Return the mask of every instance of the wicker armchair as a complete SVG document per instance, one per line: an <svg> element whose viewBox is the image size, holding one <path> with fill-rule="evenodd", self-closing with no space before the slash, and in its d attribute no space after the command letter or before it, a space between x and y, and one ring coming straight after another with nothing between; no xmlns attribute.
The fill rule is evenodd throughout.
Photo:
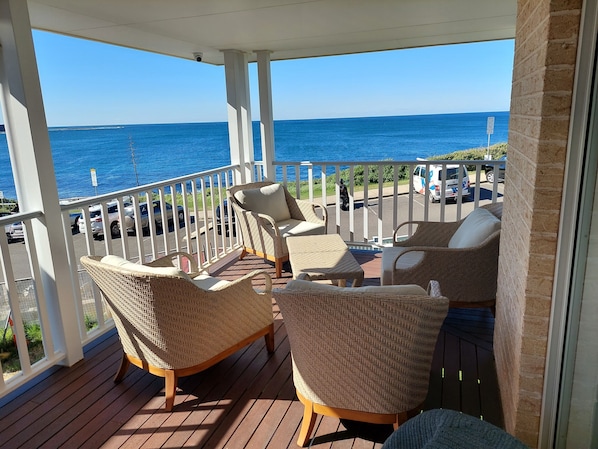
<svg viewBox="0 0 598 449"><path fill-rule="evenodd" d="M462 220L454 222L436 222L412 221L401 224L394 232L393 247L385 247L383 251L381 281L381 285L415 284L425 287L431 278L439 281L442 287L442 292L450 301L450 307L490 307L494 313L496 298L500 229L500 220L502 216L502 202L479 207ZM405 240L399 241L398 236L409 226L416 227L415 232Z"/></svg>
<svg viewBox="0 0 598 449"><path fill-rule="evenodd" d="M178 378L203 371L264 335L268 352L274 351L274 334L270 278L266 272L256 271L230 283L204 274L193 279L186 273L172 266L172 256L155 261L154 266L135 264L116 256L83 256L80 261L102 293L112 315L124 351L121 364L115 377L115 382L122 381L131 363L155 375L165 378L165 410L171 411L174 403ZM266 291L260 294L252 287L252 278L261 275L266 279Z"/></svg>
<svg viewBox="0 0 598 449"><path fill-rule="evenodd" d="M428 292L418 286L395 286L344 288L302 280L293 280L282 290L274 290L273 295L279 305L290 342L293 367L293 379L298 398L304 404L304 415L297 444L305 447L310 437L318 414L371 423L390 423L397 427L409 417L418 412L427 395L432 360L439 331L448 310L448 300L441 296L438 284L432 280Z"/></svg>
<svg viewBox="0 0 598 449"><path fill-rule="evenodd" d="M262 257L275 263L276 277L280 277L282 273L282 264L290 258L286 242L286 237L292 236L326 234L327 226L327 213L325 208L318 204L305 200L299 200L294 198L283 185L267 181L234 186L227 190L229 200L235 214L236 223L241 232L243 247L241 259L248 253ZM320 216L316 212L316 208L320 211Z"/></svg>

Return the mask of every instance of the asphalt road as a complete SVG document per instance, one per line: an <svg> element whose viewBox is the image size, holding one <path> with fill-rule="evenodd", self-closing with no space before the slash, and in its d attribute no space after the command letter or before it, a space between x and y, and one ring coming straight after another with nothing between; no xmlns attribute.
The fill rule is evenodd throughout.
<svg viewBox="0 0 598 449"><path fill-rule="evenodd" d="M332 206L327 207L328 215L328 233L339 233L345 241L365 242L378 234L378 222L382 223L382 237L391 237L394 230L393 222L401 223L408 220L410 195L406 194L401 194L396 197L397 207L393 210L394 196L383 196L383 217L379 215L379 198L373 198L368 201L367 208L362 199L356 199L352 222L350 211L338 211ZM474 208L473 193L470 201L464 202L460 206L449 200L446 204L426 202L424 196L417 194L413 194L413 220L424 220L427 209L427 221L439 221L444 213L443 221L456 221L459 208L461 218L467 216ZM25 245L22 241L9 244L9 249L13 269L16 279L31 278L31 273ZM88 253L86 235L74 230L72 235L76 258ZM491 202L492 185L485 183L481 183L480 198L480 204L486 204ZM137 257L137 236L124 236L132 258ZM112 254L123 255L123 241L120 236L112 239ZM105 240L92 240L95 254L106 254ZM151 236L142 236L145 254L152 254ZM160 234L155 237L155 248L159 252L164 250L164 236ZM174 248L175 237L173 232L169 232L168 237L170 248ZM503 184L499 184L499 195L503 194ZM367 209L368 220L364 222L364 213ZM221 245L221 237L218 236L216 244ZM363 236L367 226L367 238ZM0 272L0 283L4 280ZM196 230L193 222L191 230ZM200 227L204 224L198 221ZM395 213L396 219L392 220Z"/></svg>

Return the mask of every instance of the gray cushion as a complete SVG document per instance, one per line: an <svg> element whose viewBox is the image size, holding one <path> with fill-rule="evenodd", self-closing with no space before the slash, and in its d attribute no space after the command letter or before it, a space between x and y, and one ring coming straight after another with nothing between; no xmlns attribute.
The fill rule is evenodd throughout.
<svg viewBox="0 0 598 449"><path fill-rule="evenodd" d="M193 279L194 284L203 290L218 290L226 286L231 283L228 281L219 279L205 274L201 274Z"/></svg>
<svg viewBox="0 0 598 449"><path fill-rule="evenodd" d="M496 426L480 419L457 411L445 409L435 409L426 411L409 420L400 426L383 444L382 449L417 449L422 448L433 449L527 449L526 445L508 433Z"/></svg>
<svg viewBox="0 0 598 449"><path fill-rule="evenodd" d="M501 223L499 219L486 209L477 208L468 215L449 241L448 248L471 248L479 245L492 234L500 229Z"/></svg>
<svg viewBox="0 0 598 449"><path fill-rule="evenodd" d="M279 229L281 234L284 238L292 236L319 235L327 233L325 227L322 223L313 223L311 222L293 219L286 219L288 220L277 221L277 226Z"/></svg>
<svg viewBox="0 0 598 449"><path fill-rule="evenodd" d="M245 210L263 214L270 216L276 222L290 219L291 217L286 200L283 186L279 184L273 184L254 189L239 190L234 194L235 198Z"/></svg>
<svg viewBox="0 0 598 449"><path fill-rule="evenodd" d="M396 257L406 251L409 247L384 247L382 257L382 270L381 285L392 285L393 269L408 269L418 264L423 260L424 254L422 251L409 251L398 259L394 267L393 264Z"/></svg>

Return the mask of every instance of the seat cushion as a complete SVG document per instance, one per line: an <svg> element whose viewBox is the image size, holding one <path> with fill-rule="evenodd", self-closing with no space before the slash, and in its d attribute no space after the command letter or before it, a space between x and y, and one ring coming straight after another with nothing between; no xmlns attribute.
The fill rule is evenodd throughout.
<svg viewBox="0 0 598 449"><path fill-rule="evenodd" d="M195 285L204 290L218 290L227 285L231 282L224 280L220 279L204 274L200 274L202 275L197 276L192 279Z"/></svg>
<svg viewBox="0 0 598 449"><path fill-rule="evenodd" d="M392 285L393 272L395 268L400 269L408 269L420 263L424 256L423 251L410 251L399 258L394 266L393 265L395 259L409 248L407 247L383 247L382 262L381 285Z"/></svg>
<svg viewBox="0 0 598 449"><path fill-rule="evenodd" d="M244 209L250 211L267 215L271 217L276 222L290 219L291 215L287 204L283 186L279 184L273 184L254 189L239 190L234 195L235 198Z"/></svg>
<svg viewBox="0 0 598 449"><path fill-rule="evenodd" d="M477 208L468 215L449 241L448 248L470 248L478 246L492 234L500 229L501 223L498 218L486 209Z"/></svg>
<svg viewBox="0 0 598 449"><path fill-rule="evenodd" d="M121 257L114 255L109 255L102 257L101 262L110 265L126 269L132 271L165 276L176 276L187 280L191 280L187 273L175 267L153 267L131 262Z"/></svg>
<svg viewBox="0 0 598 449"><path fill-rule="evenodd" d="M276 223L283 238L294 236L317 235L326 234L326 227L322 224L293 219L286 219Z"/></svg>
<svg viewBox="0 0 598 449"><path fill-rule="evenodd" d="M357 295L374 294L379 293L397 295L422 295L426 296L427 294L426 290L419 286L414 284L404 285L369 286L361 287L340 287L304 280L297 279L291 281L287 284L286 289L295 291L300 290L308 291L337 292L348 292Z"/></svg>

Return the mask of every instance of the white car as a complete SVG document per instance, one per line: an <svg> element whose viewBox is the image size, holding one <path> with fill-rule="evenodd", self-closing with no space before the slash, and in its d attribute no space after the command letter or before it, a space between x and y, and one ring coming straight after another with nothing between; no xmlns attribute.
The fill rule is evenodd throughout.
<svg viewBox="0 0 598 449"><path fill-rule="evenodd" d="M20 241L24 240L24 235L23 224L21 221L14 223L5 226L5 231L7 238L9 244L15 241Z"/></svg>
<svg viewBox="0 0 598 449"><path fill-rule="evenodd" d="M461 177L459 174L460 169L458 164L449 164L445 166L437 164L432 164L428 165L417 165L413 174L413 190L424 195L427 187L429 191L429 198L431 202L440 201L442 195L441 190L446 168L445 195L445 199L457 199L459 192L459 182L461 181L462 196L464 201L468 199L470 192L470 185L469 176L465 167L461 167Z"/></svg>
<svg viewBox="0 0 598 449"><path fill-rule="evenodd" d="M104 233L103 226L102 208L101 205L95 205L89 207L90 224L93 237L98 238L103 237ZM112 237L116 237L120 235L120 231L118 211L118 201L114 201L107 204L109 229ZM78 221L79 230L82 234L86 232L85 216L81 216ZM123 205L126 208L133 204L129 201L124 201Z"/></svg>

